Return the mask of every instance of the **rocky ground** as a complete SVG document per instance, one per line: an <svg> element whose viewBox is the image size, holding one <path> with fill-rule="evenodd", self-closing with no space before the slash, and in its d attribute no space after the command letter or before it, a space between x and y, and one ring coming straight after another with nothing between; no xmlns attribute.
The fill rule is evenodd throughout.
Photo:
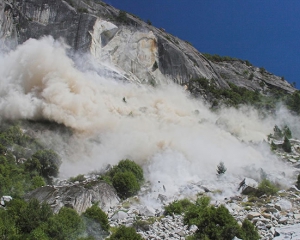
<svg viewBox="0 0 300 240"><path fill-rule="evenodd" d="M212 203L216 205L224 204L237 221L241 224L245 218L249 219L257 228L262 239L266 240L275 239L300 239L300 192L294 185L288 189L284 190L280 190L276 196L270 196L264 195L260 197L253 197L241 194L227 198L219 199ZM179 215L168 216L164 216L164 206L173 201L163 194L158 194L157 201L162 204L155 207L146 206L140 202L147 191L147 186L142 190L138 196L124 201L108 210L109 219L111 226L117 226L122 224L128 226L135 226L140 234L146 239L185 239L186 236L191 235L197 230L196 226L189 227L183 224L183 216ZM292 148L292 152L288 154L279 149L274 152L284 161L291 165L297 173L299 156L299 140L291 140ZM198 195L208 195L214 200L219 191L211 191L206 187L199 184L192 184L184 188L193 189ZM252 186L258 186L254 179L245 179L241 188L241 192L251 191ZM279 141L275 143L279 146L283 143Z"/></svg>
<svg viewBox="0 0 300 240"><path fill-rule="evenodd" d="M288 239L297 239L296 236L299 236L296 230L298 225L294 225L300 223L300 193L295 187L288 190L281 190L277 196L263 196L259 198L240 195L232 197L223 201L217 201L214 205L224 204L239 223L240 223L246 218L250 220L257 227L262 239L284 239L285 236L294 237ZM163 212L163 208L156 208L140 205L138 196L120 203L121 204L109 209L108 214L111 226L117 226L122 224L128 226L135 226L140 234L146 239L182 239L196 231L197 227L193 226L189 227L183 224L183 216L179 215L168 216L164 216ZM159 197L163 200L163 194ZM214 193L205 193L211 195Z"/></svg>
<svg viewBox="0 0 300 240"><path fill-rule="evenodd" d="M202 195L208 195L211 199L211 204L218 206L221 204L225 205L234 218L241 224L245 218L249 219L257 228L262 239L268 240L273 239L300 239L300 230L298 230L300 225L300 192L294 185L278 192L275 196L270 196L264 195L260 197L255 197L243 194L255 190L258 184L254 179L246 178L240 183L235 179L226 178L226 174L218 179L216 183L210 185L208 181L192 183L182 187L177 194L170 196L168 195L164 185L161 184L159 191L153 189L150 183L145 183L138 195L122 201L118 197L114 188L104 181L99 180L101 173L93 173L93 174L82 176L81 181L59 180L55 181L55 186L48 186L37 189L26 195L25 198L29 199L33 197L50 204L54 211L57 213L62 206L70 206L77 210L77 212L82 213L95 202L100 202L101 207L108 215L111 227L116 227L120 225L134 226L144 239L185 239L187 235L192 235L197 229L197 227L184 225L182 215L164 216L164 207L173 201L184 197L188 197L193 200ZM278 148L274 152L285 162L293 168L295 173L299 173L299 166L298 161L300 157L300 142L297 140L291 140L292 148L292 153L284 153L280 147L283 141L274 141ZM231 184L231 188L240 189L228 197L222 194L220 189L225 188ZM4 203L5 199L1 199L1 204Z"/></svg>

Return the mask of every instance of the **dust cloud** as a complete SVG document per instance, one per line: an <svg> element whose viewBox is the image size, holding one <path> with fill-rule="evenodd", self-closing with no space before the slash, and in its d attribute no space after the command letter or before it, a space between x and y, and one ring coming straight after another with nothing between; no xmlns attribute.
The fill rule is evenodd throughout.
<svg viewBox="0 0 300 240"><path fill-rule="evenodd" d="M280 117L284 110L280 110L277 117L261 117L258 112L248 106L240 109L225 108L213 113L204 102L198 99L194 99L180 86L173 84L163 84L154 88L147 85L139 85L122 80L122 71L113 66L94 64L92 57L85 57L92 63L84 64L75 57L71 59L67 53L67 45L50 37L45 37L39 40L30 39L16 49L0 57L0 114L3 119L16 119L47 120L63 124L76 132L68 142L63 142L61 136L51 135L51 142L57 141L64 160L59 173L62 178L99 170L108 164L115 165L122 159L129 158L143 166L147 179L155 186L159 180L170 193L175 193L179 188L187 183L205 180L216 181L216 167L222 160L227 168L227 174L238 179L255 174L262 168L269 174L277 174L284 171L287 176L292 175L292 171L273 155L264 141L273 128L275 124L286 124L286 117ZM288 122L295 125L297 119L291 117ZM107 74L107 68L114 74Z"/></svg>

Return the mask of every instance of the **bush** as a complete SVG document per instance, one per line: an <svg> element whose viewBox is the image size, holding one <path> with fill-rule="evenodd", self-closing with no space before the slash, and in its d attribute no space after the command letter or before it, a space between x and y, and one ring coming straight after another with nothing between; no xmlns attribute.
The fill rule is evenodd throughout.
<svg viewBox="0 0 300 240"><path fill-rule="evenodd" d="M242 239L245 240L259 240L260 238L260 237L255 227L249 220L245 219L242 224Z"/></svg>
<svg viewBox="0 0 300 240"><path fill-rule="evenodd" d="M109 229L109 224L107 215L96 205L93 205L93 206L89 208L85 211L84 216L90 219L92 219L94 220L101 225L101 227L104 231L108 231Z"/></svg>
<svg viewBox="0 0 300 240"><path fill-rule="evenodd" d="M198 227L197 231L196 231L195 235L197 239L203 239L226 240L232 240L235 236L240 237L241 235L241 231L240 227L237 222L230 214L228 210L225 206L222 205L217 208L213 206L209 206L205 208L198 219L197 227Z"/></svg>
<svg viewBox="0 0 300 240"><path fill-rule="evenodd" d="M135 229L131 227L126 227L122 225L121 226L117 228L116 232L111 235L108 239L109 240L143 240L143 239L140 235L136 233Z"/></svg>
<svg viewBox="0 0 300 240"><path fill-rule="evenodd" d="M131 172L127 171L128 172L117 172L114 176L112 180L113 186L116 190L120 198L124 199L130 197L134 195L139 191L140 187L140 185L135 175Z"/></svg>
<svg viewBox="0 0 300 240"><path fill-rule="evenodd" d="M181 214L187 210L192 204L188 199L181 199L183 200L178 200L171 203L167 206L165 208L165 214L168 215L177 214Z"/></svg>
<svg viewBox="0 0 300 240"><path fill-rule="evenodd" d="M86 180L86 179L83 174L80 174L75 177L72 177L68 180L71 182L77 182L75 181L82 182Z"/></svg>
<svg viewBox="0 0 300 240"><path fill-rule="evenodd" d="M196 204L191 205L185 213L184 216L184 224L191 226L192 225L197 225L199 217L200 217L205 208L209 206L210 200L210 198L206 196L204 196L202 197L197 199L195 203Z"/></svg>
<svg viewBox="0 0 300 240"><path fill-rule="evenodd" d="M243 222L243 226L241 228L239 225L232 215L231 215L226 207L222 205L216 208L214 206L210 206L209 203L210 199L207 197L202 197L197 199L196 203L190 207L184 216L184 223L190 225L196 225L198 228L194 235L189 237L189 239L203 239L226 240L232 240L235 236L247 240L249 239L254 240L259 239L257 231L250 221L247 220Z"/></svg>
<svg viewBox="0 0 300 240"><path fill-rule="evenodd" d="M125 11L120 10L118 15L117 18L116 18L118 22L123 23L128 23L128 19L127 14Z"/></svg>
<svg viewBox="0 0 300 240"><path fill-rule="evenodd" d="M265 179L259 184L257 191L256 196L259 196L257 197L264 195L264 194L269 195L275 195L278 191L279 189L273 184L269 181L269 180Z"/></svg>

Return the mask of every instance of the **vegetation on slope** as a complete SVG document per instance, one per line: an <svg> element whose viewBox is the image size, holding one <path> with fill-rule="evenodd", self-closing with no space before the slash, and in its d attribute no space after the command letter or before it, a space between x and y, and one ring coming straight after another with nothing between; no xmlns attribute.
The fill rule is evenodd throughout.
<svg viewBox="0 0 300 240"><path fill-rule="evenodd" d="M245 240L254 240L259 239L259 235L253 224L249 220L244 220L241 228L238 223L230 213L226 207L222 205L215 207L209 204L210 202L210 198L205 196L197 199L195 203L193 203L185 199L184 200L176 201L165 207L165 214L184 214L184 223L190 226L195 224L198 228L193 236L191 236L187 239L202 239L227 240L231 240L235 237L241 238Z"/></svg>
<svg viewBox="0 0 300 240"><path fill-rule="evenodd" d="M247 89L243 87L239 87L234 84L229 82L228 84L230 88L221 88L217 87L215 82L212 78L211 80L204 78L198 78L196 79L191 79L188 85L188 90L194 93L200 90L205 94L206 94L212 105L212 108L216 108L221 105L237 107L244 104L253 106L260 110L274 111L278 103L281 102L285 104L289 110L295 114L300 114L300 91L296 91L292 94L287 94L284 90L274 89L270 90L265 94L263 94L258 91L252 91Z"/></svg>

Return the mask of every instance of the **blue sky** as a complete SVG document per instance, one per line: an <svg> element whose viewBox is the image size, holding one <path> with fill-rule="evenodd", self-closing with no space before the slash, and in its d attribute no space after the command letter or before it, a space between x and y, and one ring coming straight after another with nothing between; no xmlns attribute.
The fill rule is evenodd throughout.
<svg viewBox="0 0 300 240"><path fill-rule="evenodd" d="M202 53L218 54L222 56L230 56L250 61L253 65L264 68L268 71L284 78L291 83L296 81L296 87L300 89L300 0L186 0L141 0L137 1L131 0L107 0L106 2L117 8L136 15L145 21L149 19L155 27L161 27L171 34L189 42Z"/></svg>

